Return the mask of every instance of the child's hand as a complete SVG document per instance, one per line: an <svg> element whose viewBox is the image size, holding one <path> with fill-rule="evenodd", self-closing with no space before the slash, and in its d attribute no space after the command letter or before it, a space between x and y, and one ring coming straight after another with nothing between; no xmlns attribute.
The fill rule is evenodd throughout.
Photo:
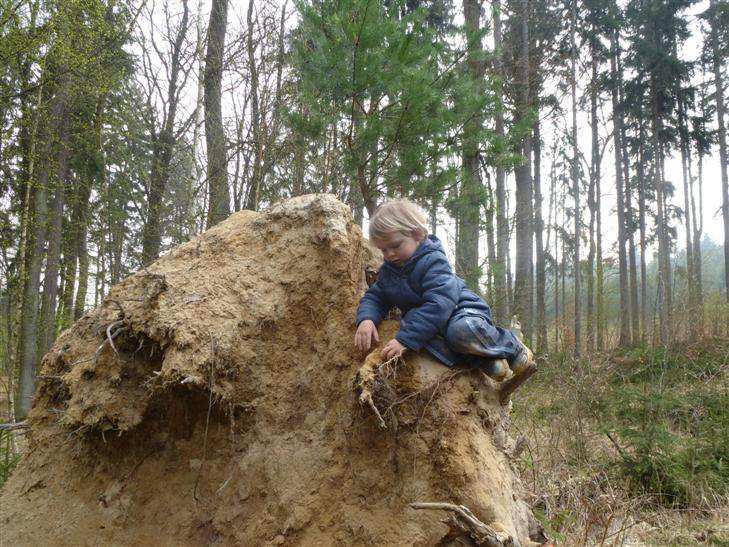
<svg viewBox="0 0 729 547"><path fill-rule="evenodd" d="M398 341L396 339L392 339L384 347L381 352L381 358L388 360L394 357L401 355L405 349L408 349Z"/></svg>
<svg viewBox="0 0 729 547"><path fill-rule="evenodd" d="M373 321L369 320L363 320L358 327L355 336L355 344L358 349L362 351L367 351L371 348L373 337L375 342L379 342L379 335L376 327Z"/></svg>

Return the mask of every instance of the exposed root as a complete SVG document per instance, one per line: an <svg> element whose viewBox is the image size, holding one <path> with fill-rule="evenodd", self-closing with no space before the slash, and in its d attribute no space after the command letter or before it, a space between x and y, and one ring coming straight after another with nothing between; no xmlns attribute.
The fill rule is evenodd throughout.
<svg viewBox="0 0 729 547"><path fill-rule="evenodd" d="M465 506L438 502L422 502L420 503L411 503L410 506L415 509L431 509L448 511L454 513L445 523L451 527L450 537L454 540L464 536L472 541L475 545L489 547L515 547L519 545L518 541L505 531L500 523L484 524Z"/></svg>
<svg viewBox="0 0 729 547"><path fill-rule="evenodd" d="M385 391L386 395L385 398L394 398L394 392L387 382L387 379L395 377L396 373L395 364L402 360L402 356L396 356L382 363L379 362L379 351L374 351L367 356L364 363L357 373L355 380L355 390L358 394L358 398L360 405L367 405L373 412L378 420L378 424L381 429L386 429L387 426L375 402L375 397Z"/></svg>
<svg viewBox="0 0 729 547"><path fill-rule="evenodd" d="M92 361L95 366L98 362L98 359L101 353L108 342L118 356L119 353L113 341L120 334L127 329L124 327L120 327L112 333L113 327L123 324L122 320L111 323L106 329L106 337L102 343L91 357L80 359L70 364L71 368L79 364Z"/></svg>
<svg viewBox="0 0 729 547"><path fill-rule="evenodd" d="M357 373L355 380L355 391L358 395L360 405L369 407L378 420L379 428L387 429L385 418L389 413L394 419L396 407L412 400L421 400L424 404L419 412L420 416L417 422L419 426L433 400L443 391L443 387L449 385L453 379L466 371L461 369L444 373L428 384L418 389L399 396L391 384L397 376L397 366L398 362L406 363L400 355L380 363L378 351L374 351L367 356L364 363Z"/></svg>
<svg viewBox="0 0 729 547"><path fill-rule="evenodd" d="M534 362L528 364L524 370L502 383L499 392L499 396L501 404L504 405L508 403L511 395L538 370Z"/></svg>

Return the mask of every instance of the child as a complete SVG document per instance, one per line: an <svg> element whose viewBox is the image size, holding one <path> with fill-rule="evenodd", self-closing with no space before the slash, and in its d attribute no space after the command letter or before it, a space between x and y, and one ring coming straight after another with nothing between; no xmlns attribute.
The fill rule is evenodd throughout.
<svg viewBox="0 0 729 547"><path fill-rule="evenodd" d="M478 296L466 287L464 281L453 273L440 241L433 235L429 235L425 217L416 205L406 200L392 200L380 206L369 221L370 240L382 251L385 261L380 270L376 282L369 287L359 304L356 321L355 345L362 351L370 350L373 340L380 341L376 326L380 323L392 306L401 309L402 317L398 334L381 351L382 358L388 359L398 355L408 348L416 351L424 348L446 366L452 366L459 362L478 364L491 376L500 381L508 375L509 367L517 373L533 360L532 352L508 330L494 326L489 306Z"/></svg>

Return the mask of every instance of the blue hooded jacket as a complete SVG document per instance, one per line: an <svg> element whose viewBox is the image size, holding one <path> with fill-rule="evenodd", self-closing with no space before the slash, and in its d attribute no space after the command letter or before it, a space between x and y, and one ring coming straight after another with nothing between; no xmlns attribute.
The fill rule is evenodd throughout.
<svg viewBox="0 0 729 547"><path fill-rule="evenodd" d="M419 246L409 260L399 267L386 261L380 269L377 280L366 292L359 304L356 321L357 325L368 319L379 325L391 307L397 307L403 313L399 331L395 338L403 345L416 351L424 348L441 362L451 366L463 360L464 356L451 350L444 342L448 321L463 314L490 317L490 308L480 297L466 287L465 282L454 274L439 239L430 234Z"/></svg>

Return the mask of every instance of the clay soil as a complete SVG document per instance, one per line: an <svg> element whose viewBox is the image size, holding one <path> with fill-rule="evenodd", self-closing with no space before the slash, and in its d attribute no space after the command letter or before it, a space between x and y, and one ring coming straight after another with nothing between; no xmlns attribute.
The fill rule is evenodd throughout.
<svg viewBox="0 0 729 547"><path fill-rule="evenodd" d="M365 357L353 348L354 311L364 288L364 266L377 261L344 204L325 194L288 199L264 213L240 212L115 286L103 303L62 334L43 361L35 403L30 416L29 450L0 495L0 544L11 545L434 545L449 534L442 512L412 509L411 502L447 502L467 505L480 520L505 529L521 545L529 545L537 530L509 461L508 409L498 403L493 383L478 370L450 370L422 355L409 354L389 367L378 388L377 403L388 428L381 429L371 409L360 405L353 385ZM383 343L398 327L383 325Z"/></svg>

